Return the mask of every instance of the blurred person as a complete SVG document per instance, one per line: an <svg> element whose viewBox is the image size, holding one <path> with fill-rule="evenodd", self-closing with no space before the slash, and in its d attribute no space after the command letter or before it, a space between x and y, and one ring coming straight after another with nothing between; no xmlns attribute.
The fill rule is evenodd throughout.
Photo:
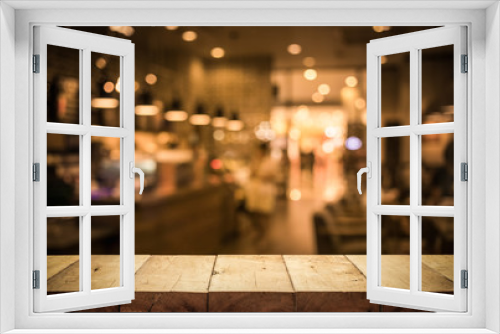
<svg viewBox="0 0 500 334"><path fill-rule="evenodd" d="M276 205L277 187L276 183L278 179L279 167L277 162L271 157L269 147L266 143L262 143L259 147L258 151L251 163L251 177L244 187L245 197L245 208L251 217L252 221L260 235L264 233L269 222L271 214L274 212Z"/></svg>

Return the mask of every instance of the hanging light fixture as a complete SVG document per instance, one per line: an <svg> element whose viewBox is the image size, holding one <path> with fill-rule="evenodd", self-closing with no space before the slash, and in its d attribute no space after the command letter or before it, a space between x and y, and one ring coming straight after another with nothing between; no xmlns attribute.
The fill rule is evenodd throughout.
<svg viewBox="0 0 500 334"><path fill-rule="evenodd" d="M166 111L164 115L164 117L167 121L174 122L178 122L185 121L188 117L188 115L186 111L182 110L181 103L179 99L174 99L172 103L172 104L171 108Z"/></svg>
<svg viewBox="0 0 500 334"><path fill-rule="evenodd" d="M216 110L214 118L212 120L212 125L217 128L221 128L225 127L226 123L227 123L227 119L224 115L224 111L222 107L218 107Z"/></svg>
<svg viewBox="0 0 500 334"><path fill-rule="evenodd" d="M112 93L113 89L108 89L110 81L109 82L104 75L97 84L98 90L98 96L91 99L91 107L99 109L113 109L119 106L119 100L115 97L114 97Z"/></svg>
<svg viewBox="0 0 500 334"><path fill-rule="evenodd" d="M243 129L244 125L243 121L241 120L240 119L237 112L233 112L231 117L227 122L226 128L230 131L239 131Z"/></svg>
<svg viewBox="0 0 500 334"><path fill-rule="evenodd" d="M204 107L200 104L196 107L196 112L192 115L191 115L189 120L191 124L196 125L206 125L210 124L210 116L205 112Z"/></svg>
<svg viewBox="0 0 500 334"><path fill-rule="evenodd" d="M153 98L152 94L149 90L145 90L141 93L140 93L137 99L137 104L135 108L135 113L136 115L147 116L152 116L158 114L158 108L157 106L153 104Z"/></svg>

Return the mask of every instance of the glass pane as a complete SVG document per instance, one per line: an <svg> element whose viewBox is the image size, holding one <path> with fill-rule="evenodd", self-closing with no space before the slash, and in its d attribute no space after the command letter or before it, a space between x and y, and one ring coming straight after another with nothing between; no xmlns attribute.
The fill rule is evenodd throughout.
<svg viewBox="0 0 500 334"><path fill-rule="evenodd" d="M454 118L454 45L440 47L421 50L422 72L422 124L428 123L453 122Z"/></svg>
<svg viewBox="0 0 500 334"><path fill-rule="evenodd" d="M56 122L76 124L80 124L79 108L80 104L79 97L80 50L50 45L47 45L47 122Z"/></svg>
<svg viewBox="0 0 500 334"><path fill-rule="evenodd" d="M390 55L380 57L381 67L381 127L393 126L409 125L410 121L410 117L409 113L410 107L410 52Z"/></svg>
<svg viewBox="0 0 500 334"><path fill-rule="evenodd" d="M80 284L79 279L80 275L79 264L79 235L80 217L73 217L65 218L47 218L47 290L49 294L75 292L80 291Z"/></svg>
<svg viewBox="0 0 500 334"><path fill-rule="evenodd" d="M79 205L79 182L80 178L79 153L79 147L80 137L75 135L47 134L47 206L56 206Z"/></svg>
<svg viewBox="0 0 500 334"><path fill-rule="evenodd" d="M120 88L119 84L120 68L120 57L92 52L91 57L92 70L91 73L91 94L92 98L91 105L91 125L120 127Z"/></svg>
<svg viewBox="0 0 500 334"><path fill-rule="evenodd" d="M91 191L92 196L91 205L120 205L120 138L102 137L92 137L91 142L91 178L92 176Z"/></svg>
<svg viewBox="0 0 500 334"><path fill-rule="evenodd" d="M425 135L421 136L422 158L422 205L454 206L454 138L453 134L435 134L433 135Z"/></svg>
<svg viewBox="0 0 500 334"><path fill-rule="evenodd" d="M454 256L454 218L450 217L421 217L422 249L422 286L420 290L430 292L437 292L450 294L454 293L453 285L454 269L453 254Z"/></svg>
<svg viewBox="0 0 500 334"><path fill-rule="evenodd" d="M409 205L410 173L409 168L410 164L409 160L410 142L409 137L390 137L388 138L381 138L381 204L386 205Z"/></svg>
<svg viewBox="0 0 500 334"><path fill-rule="evenodd" d="M381 216L381 286L402 289L410 289L410 218L407 216Z"/></svg>
<svg viewBox="0 0 500 334"><path fill-rule="evenodd" d="M92 269L91 286L92 290L109 288L121 286L120 281L120 234L121 216L93 216L91 219L91 263Z"/></svg>

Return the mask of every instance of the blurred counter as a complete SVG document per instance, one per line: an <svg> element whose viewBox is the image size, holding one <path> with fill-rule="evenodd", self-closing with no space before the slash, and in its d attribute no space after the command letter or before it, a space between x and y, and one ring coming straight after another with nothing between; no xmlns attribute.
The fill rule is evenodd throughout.
<svg viewBox="0 0 500 334"><path fill-rule="evenodd" d="M136 201L136 253L166 255L187 254L200 255L216 253L222 239L233 231L235 227L235 211L234 188L229 184L221 183L219 184L208 184L180 189L170 194L160 194L156 193L146 194Z"/></svg>

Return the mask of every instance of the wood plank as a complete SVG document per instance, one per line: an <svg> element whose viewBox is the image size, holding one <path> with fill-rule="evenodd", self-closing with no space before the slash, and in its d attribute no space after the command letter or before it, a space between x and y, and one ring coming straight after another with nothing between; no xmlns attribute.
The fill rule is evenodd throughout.
<svg viewBox="0 0 500 334"><path fill-rule="evenodd" d="M265 256L257 255L221 255L217 257L209 290L209 312L288 312L295 311L295 295L283 258L279 255L269 255Z"/></svg>
<svg viewBox="0 0 500 334"><path fill-rule="evenodd" d="M120 312L200 312L208 312L208 293L173 292L135 292L135 299L129 304L124 304L120 306Z"/></svg>
<svg viewBox="0 0 500 334"><path fill-rule="evenodd" d="M292 281L293 286L297 292L322 292L326 291L333 292L362 292L366 291L366 280L363 274L343 255L284 255L283 257Z"/></svg>
<svg viewBox="0 0 500 334"><path fill-rule="evenodd" d="M47 256L47 279L51 278L74 263L79 260L79 256L77 255L59 255L55 256Z"/></svg>
<svg viewBox="0 0 500 334"><path fill-rule="evenodd" d="M382 286L404 289L409 289L410 284L409 279L409 255L382 255ZM453 281L452 281L436 270L432 269L425 264L422 264L422 290L432 292L445 292L443 293L453 292ZM346 257L357 266L366 277L366 255L347 255ZM441 255L434 255L433 256L438 257Z"/></svg>
<svg viewBox="0 0 500 334"><path fill-rule="evenodd" d="M119 272L120 259L118 255L92 255L91 259L92 281L91 283L92 289L99 289L119 286L120 279ZM50 278L47 283L48 292L55 293L79 291L79 279L80 275L79 270L79 261L76 261L65 269ZM135 270L137 271L151 255L135 255Z"/></svg>
<svg viewBox="0 0 500 334"><path fill-rule="evenodd" d="M153 256L148 260L136 274L136 295L131 304L122 305L120 311L124 312L208 312L208 294L209 284L215 260L215 256Z"/></svg>
<svg viewBox="0 0 500 334"><path fill-rule="evenodd" d="M440 273L452 281L454 280L454 262L453 255L438 255L440 256L432 255L422 255L422 261L424 264Z"/></svg>
<svg viewBox="0 0 500 334"><path fill-rule="evenodd" d="M366 280L363 274L343 255L308 255L290 256L283 256L296 293L296 310L299 312L367 312L371 310L370 304L366 297Z"/></svg>
<svg viewBox="0 0 500 334"><path fill-rule="evenodd" d="M211 276L215 261L215 256L153 256L148 260L136 274L136 291L141 292L180 292L207 293Z"/></svg>

